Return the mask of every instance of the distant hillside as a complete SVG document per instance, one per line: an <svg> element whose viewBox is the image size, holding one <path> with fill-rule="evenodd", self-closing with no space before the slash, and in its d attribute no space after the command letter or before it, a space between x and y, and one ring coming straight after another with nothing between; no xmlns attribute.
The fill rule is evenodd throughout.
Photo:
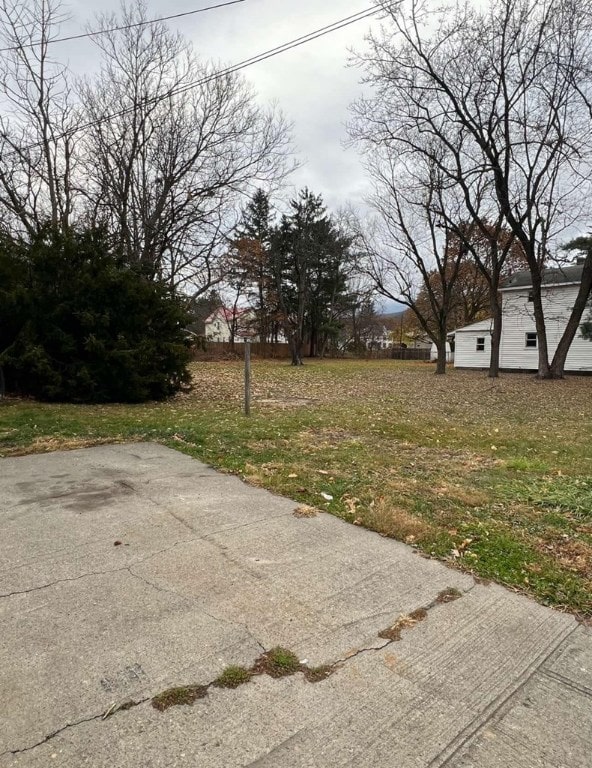
<svg viewBox="0 0 592 768"><path fill-rule="evenodd" d="M377 316L380 321L385 321L397 319L400 319L403 314L407 311L407 308L402 308L404 309L398 311L386 313L379 313Z"/></svg>

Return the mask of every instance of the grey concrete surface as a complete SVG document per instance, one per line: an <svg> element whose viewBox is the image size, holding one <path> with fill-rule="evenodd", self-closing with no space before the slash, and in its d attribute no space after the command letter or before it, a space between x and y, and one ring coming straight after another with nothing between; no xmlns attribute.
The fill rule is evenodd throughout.
<svg viewBox="0 0 592 768"><path fill-rule="evenodd" d="M592 631L573 619L498 587L476 584L471 577L421 557L410 548L322 514L313 518L294 517L295 502L246 486L238 478L222 475L179 453L151 444L132 444L0 460L0 768L12 766L239 768L412 767L495 768L538 766L592 767ZM172 686L209 683L229 664L251 665L263 651L277 645L287 646L310 665L336 664L334 674L319 683L308 683L302 674L276 680L262 674L236 690L210 688L206 699L160 712L151 707L151 697ZM398 642L379 638L379 632L401 616L427 607L427 618L403 631ZM451 586L463 593L455 602L437 603L438 593ZM126 701L132 708L104 715Z"/></svg>

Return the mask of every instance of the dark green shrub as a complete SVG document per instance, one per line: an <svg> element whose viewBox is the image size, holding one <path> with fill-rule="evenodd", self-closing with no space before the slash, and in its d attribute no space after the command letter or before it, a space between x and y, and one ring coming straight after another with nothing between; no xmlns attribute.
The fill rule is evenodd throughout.
<svg viewBox="0 0 592 768"><path fill-rule="evenodd" d="M107 237L99 230L65 234L45 231L28 246L0 243L0 363L4 369L7 390L47 400L78 402L133 402L165 398L175 393L189 378L187 367L189 352L184 330L189 320L183 299L173 295L165 285L151 280L127 265L110 249Z"/></svg>

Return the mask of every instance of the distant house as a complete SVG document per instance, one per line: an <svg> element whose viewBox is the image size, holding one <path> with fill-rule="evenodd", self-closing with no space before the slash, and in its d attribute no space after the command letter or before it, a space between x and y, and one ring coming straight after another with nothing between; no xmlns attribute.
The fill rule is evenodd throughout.
<svg viewBox="0 0 592 768"><path fill-rule="evenodd" d="M230 343L231 341L242 342L246 339L252 342L259 342L260 338L257 332L257 319L255 311L251 307L231 309L223 307L219 307L205 319L205 341ZM277 327L279 323L276 322L268 339L270 343L284 344L287 340L283 332Z"/></svg>
<svg viewBox="0 0 592 768"><path fill-rule="evenodd" d="M386 326L382 325L371 329L366 338L366 348L370 350L389 349L393 347L393 333L387 329Z"/></svg>
<svg viewBox="0 0 592 768"><path fill-rule="evenodd" d="M395 346L406 346L407 348L427 350L431 349L432 346L432 342L428 335L420 331L412 332L403 333L401 343L396 342Z"/></svg>
<svg viewBox="0 0 592 768"><path fill-rule="evenodd" d="M527 270L516 274L507 280L501 289L502 297L502 332L500 350L500 366L501 370L536 371L538 367L538 340L533 309L531 276ZM580 286L583 268L579 264L565 267L547 269L543 275L542 297L544 314L546 319L547 337L549 356L552 357L565 328ZM491 320L486 320L456 330L453 334L455 345L454 363L456 368L488 368L491 345ZM572 372L592 372L592 342L584 339L578 331L572 343L566 362L565 370Z"/></svg>
<svg viewBox="0 0 592 768"><path fill-rule="evenodd" d="M207 341L218 342L242 341L246 338L252 341L258 341L258 337L253 327L255 319L255 315L252 309L248 308L243 308L229 309L224 307L220 307L205 319L205 336Z"/></svg>

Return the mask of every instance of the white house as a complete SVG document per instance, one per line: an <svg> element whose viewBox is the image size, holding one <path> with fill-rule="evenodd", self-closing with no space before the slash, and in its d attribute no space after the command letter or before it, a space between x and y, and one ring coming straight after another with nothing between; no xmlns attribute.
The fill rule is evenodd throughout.
<svg viewBox="0 0 592 768"><path fill-rule="evenodd" d="M235 310L222 307L220 307L205 319L205 335L207 340L214 342L230 342L234 329L234 340L238 342L248 338L253 341L258 341L258 338L254 332L252 327L255 317L254 313L251 309L237 308Z"/></svg>
<svg viewBox="0 0 592 768"><path fill-rule="evenodd" d="M387 329L386 326L382 325L371 329L370 333L366 339L366 349L391 349L393 346L393 333Z"/></svg>
<svg viewBox="0 0 592 768"><path fill-rule="evenodd" d="M502 297L502 331L500 351L500 368L508 370L536 371L538 367L538 340L534 318L530 272L524 271L516 274L507 280L501 289ZM564 267L547 269L543 276L542 299L547 331L548 352L551 359L562 335L579 289L582 275L582 265L572 265ZM455 367L466 368L488 368L491 334L491 319L455 330ZM592 342L584 339L578 331L572 343L566 362L565 370L572 372L592 372Z"/></svg>

